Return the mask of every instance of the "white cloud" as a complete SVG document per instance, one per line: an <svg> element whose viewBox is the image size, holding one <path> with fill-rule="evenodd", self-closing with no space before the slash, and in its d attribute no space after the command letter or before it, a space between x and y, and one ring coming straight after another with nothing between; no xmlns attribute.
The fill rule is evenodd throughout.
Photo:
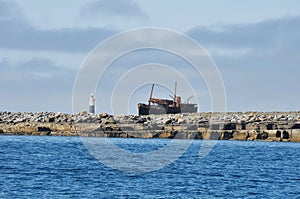
<svg viewBox="0 0 300 199"><path fill-rule="evenodd" d="M0 0L0 20L15 19L21 20L24 16L21 8L12 0L8 1L9 0Z"/></svg>
<svg viewBox="0 0 300 199"><path fill-rule="evenodd" d="M261 22L245 24L221 25L217 29L214 27L195 27L188 31L188 35L195 39L202 44L207 47L219 48L224 49L252 49L257 51L261 50L270 49L275 50L280 49L293 48L300 49L296 46L291 44L300 43L300 35L298 34L300 30L300 16L292 16L288 17L284 17L276 19L261 21Z"/></svg>
<svg viewBox="0 0 300 199"><path fill-rule="evenodd" d="M86 17L92 18L93 17L98 17L100 16L106 18L121 18L143 20L149 18L139 5L138 3L132 0L120 0L116 1L106 0L97 0L86 4L86 5L82 7L80 12L81 16Z"/></svg>
<svg viewBox="0 0 300 199"><path fill-rule="evenodd" d="M271 110L276 106L277 110L300 109L297 99L299 99L298 88L300 54L300 16L295 16L270 20L249 24L223 25L212 27L195 27L186 33L206 47L220 69L225 82L230 110L246 111L250 109ZM17 111L28 110L40 111L47 110L66 111L70 112L72 88L76 73L72 68L77 69L79 65L78 54L82 56L93 48L100 42L119 31L111 28L95 28L89 27L84 29L74 28L64 28L43 30L33 26L30 22L22 19L21 10L13 2L0 0L0 42L1 52L0 70L1 110L8 109ZM131 1L121 1L124 10L118 12L119 7L114 5L116 1L94 1L100 3L90 15L102 20L101 15L105 14L109 18L120 18L127 21L148 18L138 4ZM181 62L172 59L156 57L162 63L168 64L180 68ZM123 62L140 64L152 59L140 54L136 61L128 59ZM185 74L191 78L195 74L187 69ZM78 62L78 66L70 67L70 65L76 65ZM87 5L84 9L92 8ZM183 92L183 96L190 95Z"/></svg>

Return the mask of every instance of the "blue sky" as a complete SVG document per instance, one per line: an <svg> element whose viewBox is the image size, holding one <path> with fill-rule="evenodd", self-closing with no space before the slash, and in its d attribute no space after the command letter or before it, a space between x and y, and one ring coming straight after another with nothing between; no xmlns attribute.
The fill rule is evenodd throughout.
<svg viewBox="0 0 300 199"><path fill-rule="evenodd" d="M238 1L231 0L223 1L191 1L125 0L114 1L108 0L70 1L6 0L0 0L0 88L1 96L0 110L21 111L51 111L72 112L72 94L73 84L81 64L90 51L100 42L116 33L129 29L153 26L173 29L187 34L205 47L218 67L222 75L226 89L228 111L287 111L300 109L299 97L300 55L300 2L295 0L279 1L264 0ZM209 111L209 98L205 96L200 110ZM110 110L106 105L97 104L99 112ZM149 97L147 92L145 98Z"/></svg>

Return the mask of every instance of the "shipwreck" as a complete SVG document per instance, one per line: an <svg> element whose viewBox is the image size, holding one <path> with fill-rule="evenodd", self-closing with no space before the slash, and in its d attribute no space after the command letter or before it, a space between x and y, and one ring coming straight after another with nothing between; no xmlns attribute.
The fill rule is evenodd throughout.
<svg viewBox="0 0 300 199"><path fill-rule="evenodd" d="M168 99L154 98L152 97L154 88L154 84L152 84L152 86L149 99L148 100L148 104L140 103L138 103L138 113L139 115L160 114L166 114L187 113L196 113L198 109L198 105L196 104L189 103L190 97L187 99L186 103L182 103L181 101L181 97L176 95L177 85L177 83L175 83L174 96L171 96L172 99Z"/></svg>

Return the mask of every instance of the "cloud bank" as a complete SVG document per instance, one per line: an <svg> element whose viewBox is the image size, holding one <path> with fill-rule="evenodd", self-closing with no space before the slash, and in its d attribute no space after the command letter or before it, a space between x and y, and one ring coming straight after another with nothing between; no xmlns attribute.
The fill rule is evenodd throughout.
<svg viewBox="0 0 300 199"><path fill-rule="evenodd" d="M92 18L93 17L102 17L107 18L111 17L116 18L139 19L147 19L148 17L147 15L139 5L138 3L132 0L120 0L116 1L106 0L95 0L97 1L90 2L86 4L86 5L82 7L80 12L81 16L86 17Z"/></svg>
<svg viewBox="0 0 300 199"><path fill-rule="evenodd" d="M249 49L254 51L258 50L260 54L261 53L266 52L267 55L273 52L277 52L279 50L299 50L299 47L293 44L300 43L300 35L298 34L300 30L300 16L291 16L289 17L284 17L276 19L268 20L256 23L247 24L225 25L220 25L216 27L196 27L188 31L189 35L202 43L206 46L211 47L215 47L233 49Z"/></svg>
<svg viewBox="0 0 300 199"><path fill-rule="evenodd" d="M289 16L250 24L222 25L217 27L196 27L187 32L188 34L206 47L212 56L221 71L225 82L227 93L229 110L266 110L270 111L277 110L299 110L300 107L296 100L300 95L296 92L298 88L299 67L300 59L299 55L300 51L300 38L299 34L300 28L300 16Z"/></svg>
<svg viewBox="0 0 300 199"><path fill-rule="evenodd" d="M209 26L201 26L195 27L186 32L190 36L204 46L212 56L223 76L227 90L228 104L229 110L300 110L298 88L300 53L300 16L288 16L279 18L267 20L255 23L241 24L228 24ZM77 72L71 70L46 56L37 57L34 53L43 51L50 53L54 52L87 54L91 50L100 42L112 35L119 32L119 30L105 27L42 29L32 25L22 13L22 9L12 1L0 0L0 47L2 51L9 50L32 52L32 56L24 61L13 61L0 54L0 70L1 110L8 110L50 110L71 112L70 103L71 105L72 86ZM91 17L103 13L106 17L113 16L123 18L127 20L141 18L145 15L139 5L129 0L124 0L117 4L113 1L94 1L83 7L80 14L85 13ZM143 56L135 56L134 59L138 59L137 64L145 61Z"/></svg>

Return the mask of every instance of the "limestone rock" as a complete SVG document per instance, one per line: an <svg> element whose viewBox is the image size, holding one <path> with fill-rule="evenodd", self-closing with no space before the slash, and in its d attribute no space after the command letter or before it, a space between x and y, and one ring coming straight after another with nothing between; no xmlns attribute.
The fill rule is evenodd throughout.
<svg viewBox="0 0 300 199"><path fill-rule="evenodd" d="M249 136L249 134L247 130L242 130L238 132L236 130L233 134L233 138L231 139L236 140L247 140L247 139Z"/></svg>

